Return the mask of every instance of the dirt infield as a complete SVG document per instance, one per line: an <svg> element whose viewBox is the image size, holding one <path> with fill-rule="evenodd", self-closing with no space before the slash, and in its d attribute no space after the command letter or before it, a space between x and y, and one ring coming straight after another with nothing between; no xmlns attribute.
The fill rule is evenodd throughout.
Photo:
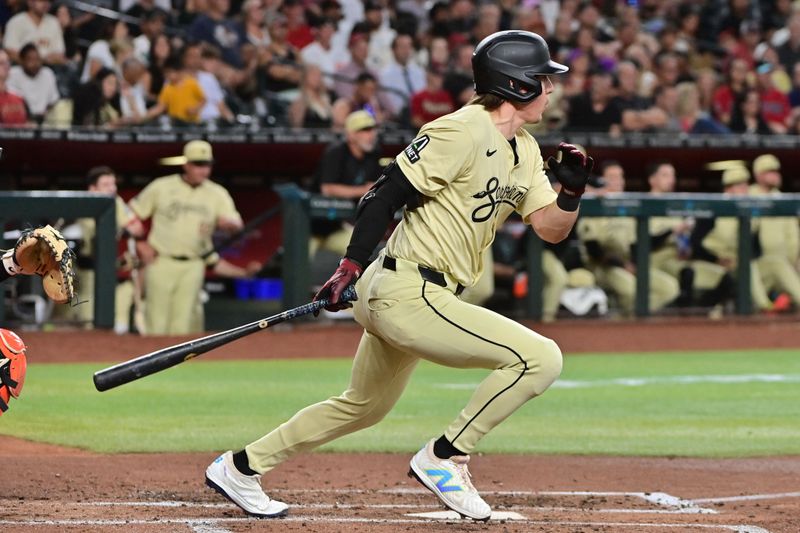
<svg viewBox="0 0 800 533"><path fill-rule="evenodd" d="M800 346L800 322L795 318L748 317L717 322L699 319L653 319L645 321L565 321L549 324L524 323L538 332L556 340L566 355L580 353L703 350L731 350L757 348L796 348ZM313 357L349 357L353 355L362 331L355 323L303 322L296 324L283 324L233 342L202 357L214 359L247 359ZM54 332L22 332L32 362L118 362L193 338L189 337L140 337L132 335L119 336L107 331L58 331Z"/></svg>
<svg viewBox="0 0 800 533"><path fill-rule="evenodd" d="M706 459L487 455L474 457L471 466L475 483L497 514L486 524L456 519L445 512L435 498L406 476L409 455L381 454L309 454L294 458L263 479L271 495L290 504L290 516L279 520L251 520L203 485L203 471L215 454L128 454L106 455L0 437L0 460L4 470L0 480L0 526L3 532L174 532L219 533L248 531L359 532L452 531L530 532L675 532L694 531L755 533L800 532L800 457L710 460ZM558 341L565 353L699 349L732 349L800 346L800 328L797 322L744 320L722 323L663 321L636 323L565 323L534 327ZM234 343L207 358L241 358L351 356L361 332L354 325L305 325L257 334ZM120 361L185 339L120 337L104 332L23 333L32 362Z"/></svg>

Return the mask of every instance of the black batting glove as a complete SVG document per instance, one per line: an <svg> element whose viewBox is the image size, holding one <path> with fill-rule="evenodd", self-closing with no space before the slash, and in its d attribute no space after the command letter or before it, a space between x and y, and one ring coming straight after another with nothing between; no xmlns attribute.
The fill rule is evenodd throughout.
<svg viewBox="0 0 800 533"><path fill-rule="evenodd" d="M578 207L580 198L584 192L594 165L593 158L585 155L572 144L561 142L557 150L559 158L552 156L547 161L549 167L561 185L561 190L557 199L558 206L564 211L575 211Z"/></svg>
<svg viewBox="0 0 800 533"><path fill-rule="evenodd" d="M357 281L363 271L363 267L357 262L351 259L345 257L340 262L339 266L331 277L323 286L315 296L313 301L324 299L328 299L329 303L324 309L335 312L353 306L348 302L339 302L342 293L346 288ZM313 314L318 317L318 311Z"/></svg>

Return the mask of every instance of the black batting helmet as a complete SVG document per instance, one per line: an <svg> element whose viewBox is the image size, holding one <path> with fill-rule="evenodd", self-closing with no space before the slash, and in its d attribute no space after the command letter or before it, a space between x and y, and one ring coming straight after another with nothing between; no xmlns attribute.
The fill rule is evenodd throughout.
<svg viewBox="0 0 800 533"><path fill-rule="evenodd" d="M529 102L541 94L543 90L542 83L536 76L541 75L559 74L569 71L568 67L551 60L548 46L544 39L536 33L517 30L509 30L495 33L483 39L477 46L472 57L472 63L476 94L492 93L505 99L523 103Z"/></svg>

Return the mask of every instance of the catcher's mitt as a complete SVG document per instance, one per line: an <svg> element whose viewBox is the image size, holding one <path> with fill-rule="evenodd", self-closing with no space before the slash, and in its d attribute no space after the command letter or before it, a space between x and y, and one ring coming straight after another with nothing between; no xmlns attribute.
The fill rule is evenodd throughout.
<svg viewBox="0 0 800 533"><path fill-rule="evenodd" d="M48 297L57 303L66 303L72 300L74 296L74 284L75 276L74 267L75 255L60 232L49 225L42 227L23 231L13 249L7 251L3 256L6 267L14 274L40 275L43 279L43 286Z"/></svg>
<svg viewBox="0 0 800 533"><path fill-rule="evenodd" d="M26 368L25 344L14 332L0 328L0 415L8 409L8 404L11 397L18 398L24 383Z"/></svg>

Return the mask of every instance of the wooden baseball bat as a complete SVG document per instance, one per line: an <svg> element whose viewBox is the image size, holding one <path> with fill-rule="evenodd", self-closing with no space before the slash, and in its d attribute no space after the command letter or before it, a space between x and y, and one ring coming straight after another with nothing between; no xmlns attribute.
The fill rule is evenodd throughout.
<svg viewBox="0 0 800 533"><path fill-rule="evenodd" d="M189 360L216 348L253 333L294 318L321 310L329 303L327 299L321 299L288 310L273 316L217 333L165 348L96 372L93 377L96 389L102 392L166 369ZM339 301L352 301L357 299L354 287L351 285L343 291Z"/></svg>

